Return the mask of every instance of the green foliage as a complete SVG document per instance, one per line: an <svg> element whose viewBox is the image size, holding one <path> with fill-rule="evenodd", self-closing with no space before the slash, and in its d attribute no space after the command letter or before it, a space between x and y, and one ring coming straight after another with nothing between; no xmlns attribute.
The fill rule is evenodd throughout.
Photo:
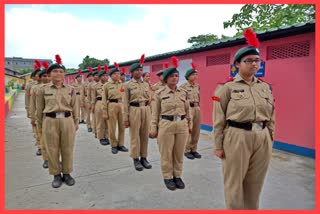
<svg viewBox="0 0 320 214"><path fill-rule="evenodd" d="M291 25L298 23L304 23L315 19L315 5L313 4L255 4L246 4L241 8L240 13L234 14L230 20L223 22L224 29L229 28L234 26L237 31L237 35L242 34L245 29L249 27L256 31L264 31L269 29L278 28L282 26Z"/></svg>
<svg viewBox="0 0 320 214"><path fill-rule="evenodd" d="M201 34L203 35L194 36L190 37L187 41L187 42L192 44L192 47L194 47L198 46L203 45L224 39L228 38L227 36L223 35L222 34L220 38L216 35L212 34Z"/></svg>
<svg viewBox="0 0 320 214"><path fill-rule="evenodd" d="M95 67L97 67L99 65L103 66L105 64L109 65L109 61L108 59L100 60L93 57L89 57L88 54L83 60L81 64L79 64L79 68L82 70L84 70L88 68L88 66Z"/></svg>

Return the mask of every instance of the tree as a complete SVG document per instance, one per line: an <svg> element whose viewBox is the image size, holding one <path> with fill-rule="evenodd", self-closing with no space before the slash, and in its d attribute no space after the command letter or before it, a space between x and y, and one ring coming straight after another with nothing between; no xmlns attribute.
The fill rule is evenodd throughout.
<svg viewBox="0 0 320 214"><path fill-rule="evenodd" d="M34 70L31 68L28 68L24 69L20 69L18 72L22 74L27 74L32 72Z"/></svg>
<svg viewBox="0 0 320 214"><path fill-rule="evenodd" d="M192 47L194 47L217 41L219 41L219 40L228 38L230 38L224 35L221 35L220 39L217 35L211 34L200 34L202 35L194 36L190 37L187 41L187 42L192 44Z"/></svg>
<svg viewBox="0 0 320 214"><path fill-rule="evenodd" d="M230 20L223 22L224 29L232 27L236 27L237 32L236 36L242 34L245 29L249 27L256 31L262 31L274 28L278 28L282 26L291 25L297 23L304 23L315 19L315 5L313 4L255 4L246 4L241 8L240 13L234 14Z"/></svg>
<svg viewBox="0 0 320 214"><path fill-rule="evenodd" d="M79 64L79 68L82 70L86 69L89 67L87 66L96 67L99 65L101 65L101 66L105 64L109 65L109 60L107 58L103 60L95 59L97 58L90 57L87 55L83 60L81 64Z"/></svg>
<svg viewBox="0 0 320 214"><path fill-rule="evenodd" d="M66 73L67 74L77 72L78 70L79 69L71 68L66 68L65 74Z"/></svg>

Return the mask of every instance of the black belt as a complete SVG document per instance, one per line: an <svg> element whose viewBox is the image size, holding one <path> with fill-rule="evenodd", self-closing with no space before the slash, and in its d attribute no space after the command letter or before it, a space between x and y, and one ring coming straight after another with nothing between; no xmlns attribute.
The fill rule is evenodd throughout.
<svg viewBox="0 0 320 214"><path fill-rule="evenodd" d="M115 103L121 103L123 101L120 99L109 99L110 102Z"/></svg>
<svg viewBox="0 0 320 214"><path fill-rule="evenodd" d="M186 115L176 116L162 115L161 118L163 119L172 121L177 120L182 120L186 118Z"/></svg>
<svg viewBox="0 0 320 214"><path fill-rule="evenodd" d="M199 106L199 102L192 102L194 103L190 103L190 107L195 107L195 105L196 103L198 107Z"/></svg>
<svg viewBox="0 0 320 214"><path fill-rule="evenodd" d="M246 130L250 130L251 131L253 126L252 123L241 123L229 120L228 121L228 125L232 127L238 128ZM264 129L266 126L266 122L265 121L260 123L263 123L262 128Z"/></svg>
<svg viewBox="0 0 320 214"><path fill-rule="evenodd" d="M102 97L97 97L96 100L102 100Z"/></svg>
<svg viewBox="0 0 320 214"><path fill-rule="evenodd" d="M53 118L60 118L59 115L64 114L64 117L68 117L71 116L71 112L51 112L49 113L45 113L46 116ZM62 116L61 118L63 118Z"/></svg>
<svg viewBox="0 0 320 214"><path fill-rule="evenodd" d="M130 106L140 107L141 106L148 106L149 104L149 102L147 101L145 102L132 102L131 101Z"/></svg>
<svg viewBox="0 0 320 214"><path fill-rule="evenodd" d="M76 95L80 95L79 91L78 93L77 91Z"/></svg>

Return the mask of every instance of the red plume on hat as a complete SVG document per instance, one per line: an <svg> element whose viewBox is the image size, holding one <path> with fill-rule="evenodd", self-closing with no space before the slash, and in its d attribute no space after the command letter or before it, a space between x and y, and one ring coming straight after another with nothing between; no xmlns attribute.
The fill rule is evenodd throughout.
<svg viewBox="0 0 320 214"><path fill-rule="evenodd" d="M125 68L123 68L125 67L121 68L122 73L127 74L127 72Z"/></svg>
<svg viewBox="0 0 320 214"><path fill-rule="evenodd" d="M46 70L49 68L49 66L48 62L44 61L43 60L42 65Z"/></svg>
<svg viewBox="0 0 320 214"><path fill-rule="evenodd" d="M114 63L115 68L119 69L119 65L115 62Z"/></svg>
<svg viewBox="0 0 320 214"><path fill-rule="evenodd" d="M176 69L178 66L178 58L174 56L172 56L171 59L173 65Z"/></svg>
<svg viewBox="0 0 320 214"><path fill-rule="evenodd" d="M104 69L107 73L109 70L108 65L106 64L104 64Z"/></svg>
<svg viewBox="0 0 320 214"><path fill-rule="evenodd" d="M140 65L144 65L143 64L145 60L145 54L143 54L140 59Z"/></svg>
<svg viewBox="0 0 320 214"><path fill-rule="evenodd" d="M196 70L196 67L194 63L191 63L192 69L195 70Z"/></svg>
<svg viewBox="0 0 320 214"><path fill-rule="evenodd" d="M257 48L259 47L259 41L255 33L252 29L249 28L245 30L244 35L244 36L246 39L247 44L250 46Z"/></svg>
<svg viewBox="0 0 320 214"><path fill-rule="evenodd" d="M41 63L37 60L35 60L34 63L34 70L40 69L41 67Z"/></svg>
<svg viewBox="0 0 320 214"><path fill-rule="evenodd" d="M56 54L58 55L55 55L55 59L58 64L62 65L62 61L60 55Z"/></svg>
<svg viewBox="0 0 320 214"><path fill-rule="evenodd" d="M163 65L163 69L165 69L169 68L169 63L167 62L166 61Z"/></svg>
<svg viewBox="0 0 320 214"><path fill-rule="evenodd" d="M99 73L102 69L100 65L98 65L97 68L97 69Z"/></svg>
<svg viewBox="0 0 320 214"><path fill-rule="evenodd" d="M90 66L88 66L88 69L91 74L93 71L92 67Z"/></svg>
<svg viewBox="0 0 320 214"><path fill-rule="evenodd" d="M81 69L78 69L78 74L81 75L82 73Z"/></svg>

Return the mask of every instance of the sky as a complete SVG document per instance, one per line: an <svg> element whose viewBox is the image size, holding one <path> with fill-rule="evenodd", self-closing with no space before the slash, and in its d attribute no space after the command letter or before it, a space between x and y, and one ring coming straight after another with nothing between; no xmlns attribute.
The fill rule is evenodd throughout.
<svg viewBox="0 0 320 214"><path fill-rule="evenodd" d="M102 60L108 58L111 63L115 62L119 63L140 58L142 54L149 56L187 48L192 45L186 42L190 37L209 33L219 35L233 36L237 31L233 28L223 29L223 22L231 19L232 15L239 12L243 5L235 4L225 5L221 4L199 5L144 5L140 4L124 5L22 5L16 4L12 5L5 4L5 57L17 57L54 60L56 53L61 56L63 64L68 68L77 68L84 57L88 55Z"/></svg>

